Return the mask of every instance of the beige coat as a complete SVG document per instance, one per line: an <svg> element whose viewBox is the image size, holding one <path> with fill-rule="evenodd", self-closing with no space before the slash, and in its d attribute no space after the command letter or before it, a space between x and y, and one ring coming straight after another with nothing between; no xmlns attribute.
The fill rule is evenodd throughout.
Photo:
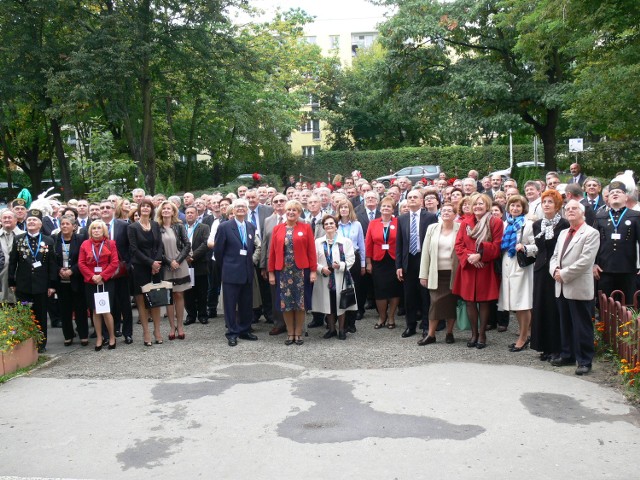
<svg viewBox="0 0 640 480"><path fill-rule="evenodd" d="M419 278L428 280L428 289L435 290L438 288L438 241L442 228L442 222L429 225L426 232L422 248L422 252ZM454 248L452 248L452 272L450 288L453 286L454 275L458 266L458 258ZM454 221L452 236L452 246L454 246L456 237L460 227L460 223Z"/></svg>
<svg viewBox="0 0 640 480"><path fill-rule="evenodd" d="M324 250L324 243L326 240L326 236L322 236L315 241L317 256L317 276L313 287L312 302L312 310L315 312L331 314L330 303L329 277L322 276L322 269L328 266ZM336 288L336 296L337 314L340 315L346 311L339 308L340 298L340 294L345 270L349 270L355 261L354 249L350 239L343 237L337 238L336 236L332 249L332 256L334 260L339 261L340 257L338 244L342 244L345 258L345 262L339 262L341 267L335 272ZM357 303L346 310L357 311ZM343 287L347 287L347 281Z"/></svg>

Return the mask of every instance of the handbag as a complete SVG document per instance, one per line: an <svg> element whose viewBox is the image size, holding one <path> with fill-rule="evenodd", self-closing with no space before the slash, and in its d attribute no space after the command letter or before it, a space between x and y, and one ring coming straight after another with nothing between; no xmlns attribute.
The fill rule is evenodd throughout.
<svg viewBox="0 0 640 480"><path fill-rule="evenodd" d="M149 283L140 287L143 295L146 308L154 308L173 304L172 290L173 286L172 282L162 281L158 283Z"/></svg>
<svg viewBox="0 0 640 480"><path fill-rule="evenodd" d="M102 287L102 291L100 293L100 285L97 285L97 290L94 294L94 313L99 314L103 314L110 313L110 305L109 294L105 291L103 283Z"/></svg>
<svg viewBox="0 0 640 480"><path fill-rule="evenodd" d="M340 293L339 309L344 310L356 304L356 297L355 290L351 276L349 270L345 270L343 277L342 288ZM349 276L349 283L346 289L345 287L345 277Z"/></svg>
<svg viewBox="0 0 640 480"><path fill-rule="evenodd" d="M520 267L524 268L536 262L536 257L534 256L527 256L525 252L523 251L517 251L516 255L518 264ZM521 229L521 236L520 243L522 243L522 238L524 226Z"/></svg>

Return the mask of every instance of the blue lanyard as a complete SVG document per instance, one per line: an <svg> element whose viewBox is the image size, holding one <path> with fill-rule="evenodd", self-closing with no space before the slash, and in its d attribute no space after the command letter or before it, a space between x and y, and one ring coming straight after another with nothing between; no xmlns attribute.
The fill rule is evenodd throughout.
<svg viewBox="0 0 640 480"><path fill-rule="evenodd" d="M247 245L246 240L246 225L243 221L243 223L238 225L242 244L243 244L243 248L246 249Z"/></svg>
<svg viewBox="0 0 640 480"><path fill-rule="evenodd" d="M66 244L62 235L61 233L60 237L62 244L63 253L64 253L68 256L69 256L70 244Z"/></svg>
<svg viewBox="0 0 640 480"><path fill-rule="evenodd" d="M192 227L189 227L187 224L187 234L190 241L192 237L195 231L195 230L199 223L199 221L196 221Z"/></svg>
<svg viewBox="0 0 640 480"><path fill-rule="evenodd" d="M97 265L99 265L99 258L100 256L105 242L103 240L100 246L97 257L95 251L95 247L96 246L92 245L92 252Z"/></svg>
<svg viewBox="0 0 640 480"><path fill-rule="evenodd" d="M599 203L599 201L600 197L598 196L594 201L593 208L594 212L597 211Z"/></svg>
<svg viewBox="0 0 640 480"><path fill-rule="evenodd" d="M35 251L32 249L28 238L27 239L27 246L28 246L34 260L37 260L37 255L40 244L41 243L42 233L40 233L37 242Z"/></svg>
<svg viewBox="0 0 640 480"><path fill-rule="evenodd" d="M614 233L617 233L618 229L618 227L624 216L627 210L626 206L625 208L620 215L617 222L614 219L613 215L612 214L610 209L609 214L609 215L614 227Z"/></svg>
<svg viewBox="0 0 640 480"><path fill-rule="evenodd" d="M384 244L387 244L388 242L387 240L389 235L389 231L391 226L391 223L389 223L389 225L387 227L383 227L383 236Z"/></svg>
<svg viewBox="0 0 640 480"><path fill-rule="evenodd" d="M351 239L350 238L351 226L352 226L350 222L348 225L342 224L340 224L340 231L343 237ZM349 228L346 235L344 229L347 225Z"/></svg>

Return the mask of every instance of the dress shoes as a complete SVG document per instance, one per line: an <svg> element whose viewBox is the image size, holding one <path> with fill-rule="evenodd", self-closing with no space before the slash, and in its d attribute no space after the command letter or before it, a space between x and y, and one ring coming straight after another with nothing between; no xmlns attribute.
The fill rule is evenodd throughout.
<svg viewBox="0 0 640 480"><path fill-rule="evenodd" d="M128 345L133 343L132 337L130 336L125 336L125 344L127 344Z"/></svg>
<svg viewBox="0 0 640 480"><path fill-rule="evenodd" d="M445 339L445 343L449 344L453 344L455 341L453 333L447 333Z"/></svg>
<svg viewBox="0 0 640 480"><path fill-rule="evenodd" d="M254 341L258 340L258 337L255 335L251 333L244 333L239 335L239 338L245 340Z"/></svg>
<svg viewBox="0 0 640 480"><path fill-rule="evenodd" d="M55 321L51 322L51 327L54 328L62 328L62 321L58 320L60 321Z"/></svg>
<svg viewBox="0 0 640 480"><path fill-rule="evenodd" d="M554 366L560 366L575 365L575 360L573 359L559 356L554 358L553 358L550 363Z"/></svg>
<svg viewBox="0 0 640 480"><path fill-rule="evenodd" d="M309 328L315 328L322 327L324 324L324 320L314 319L306 326Z"/></svg>
<svg viewBox="0 0 640 480"><path fill-rule="evenodd" d="M336 331L337 330L329 330L323 335L323 339L329 339L338 335Z"/></svg>
<svg viewBox="0 0 640 480"><path fill-rule="evenodd" d="M236 338L229 338L228 341L228 345L231 347L233 347L237 346L238 343Z"/></svg>
<svg viewBox="0 0 640 480"><path fill-rule="evenodd" d="M204 317L203 317L199 319L199 322L204 325L208 324L209 322L208 318Z"/></svg>
<svg viewBox="0 0 640 480"><path fill-rule="evenodd" d="M286 332L286 328L282 327L274 327L269 331L269 335L273 336L278 335L279 335Z"/></svg>
<svg viewBox="0 0 640 480"><path fill-rule="evenodd" d="M355 320L359 320L363 319L364 315L364 311L358 311L355 316Z"/></svg>
<svg viewBox="0 0 640 480"><path fill-rule="evenodd" d="M338 339L341 340L346 340L346 334L344 330L341 330L338 334Z"/></svg>
<svg viewBox="0 0 640 480"><path fill-rule="evenodd" d="M215 311L211 311L207 313L207 317L210 318L216 318L217 316L217 312Z"/></svg>
<svg viewBox="0 0 640 480"><path fill-rule="evenodd" d="M432 337L428 335L423 335L423 337L417 342L419 346L424 346L429 344L436 343L436 337Z"/></svg>
<svg viewBox="0 0 640 480"><path fill-rule="evenodd" d="M402 338L407 338L412 336L416 334L416 329L414 328L406 328L401 335Z"/></svg>
<svg viewBox="0 0 640 480"><path fill-rule="evenodd" d="M497 328L496 324L488 324L486 328L486 332L487 331L493 330Z"/></svg>
<svg viewBox="0 0 640 480"><path fill-rule="evenodd" d="M274 322L272 318L271 317L267 317L265 321L266 324L273 324Z"/></svg>
<svg viewBox="0 0 640 480"><path fill-rule="evenodd" d="M585 375L589 373L591 371L592 367L591 365L579 365L575 371L576 376L577 375Z"/></svg>
<svg viewBox="0 0 640 480"><path fill-rule="evenodd" d="M356 333L357 331L357 329L355 325L350 325L346 327L346 331L349 333Z"/></svg>
<svg viewBox="0 0 640 480"><path fill-rule="evenodd" d="M118 338L123 336L122 332L119 330L118 329L115 333L115 337L119 337Z"/></svg>
<svg viewBox="0 0 640 480"><path fill-rule="evenodd" d="M188 325L195 324L196 322L196 320L195 319L191 317L187 317L184 322L183 325L187 326Z"/></svg>
<svg viewBox="0 0 640 480"><path fill-rule="evenodd" d="M500 324L497 328L497 332L498 332L502 333L507 331L507 326L501 325Z"/></svg>

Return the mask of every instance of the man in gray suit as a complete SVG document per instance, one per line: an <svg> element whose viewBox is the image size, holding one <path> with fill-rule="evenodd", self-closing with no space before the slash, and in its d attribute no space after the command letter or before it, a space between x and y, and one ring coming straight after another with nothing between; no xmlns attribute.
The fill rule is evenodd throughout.
<svg viewBox="0 0 640 480"><path fill-rule="evenodd" d="M591 307L594 296L594 279L593 268L600 242L599 232L586 224L584 212L585 206L574 199L565 204L565 218L570 222L570 228L560 232L553 256L550 261L549 270L556 282L555 291L560 317L561 341L562 350L559 357L554 358L551 363L555 366L571 365L577 363L576 375L585 375L591 370L594 353L594 335L591 317Z"/></svg>
<svg viewBox="0 0 640 480"><path fill-rule="evenodd" d="M273 214L273 208L269 206L260 204L257 189L249 189L245 194L245 198L248 202L249 208L247 219L256 229L256 236L261 239L264 231L264 227L266 219ZM272 316L272 300L269 283L261 275L260 267L256 265L256 271L261 298L262 302L261 306L253 309L253 323L257 323L261 315L264 315L266 323L273 323Z"/></svg>

